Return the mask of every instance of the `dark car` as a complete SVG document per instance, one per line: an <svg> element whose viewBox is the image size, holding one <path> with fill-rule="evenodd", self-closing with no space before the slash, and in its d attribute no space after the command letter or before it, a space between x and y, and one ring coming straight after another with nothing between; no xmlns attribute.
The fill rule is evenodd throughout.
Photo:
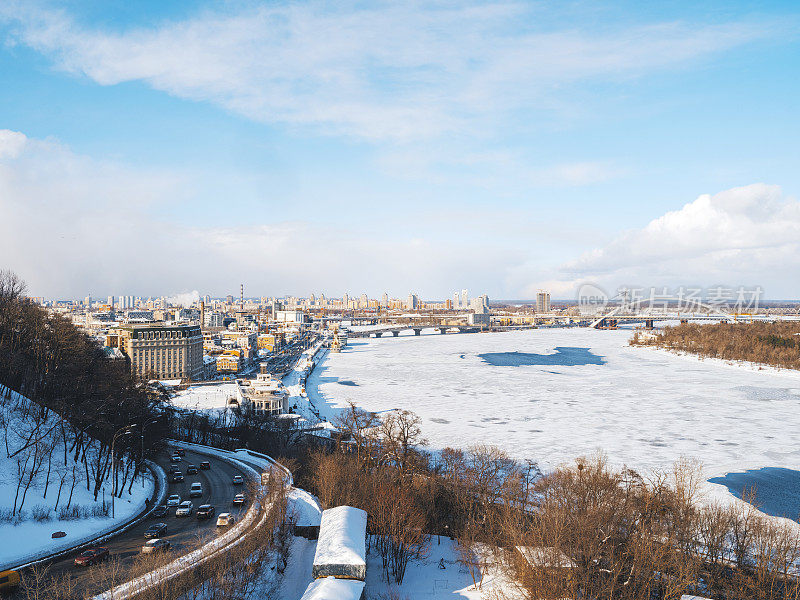
<svg viewBox="0 0 800 600"><path fill-rule="evenodd" d="M211 505L206 504L202 505L197 509L196 514L198 520L202 520L209 519L213 517L215 513L215 507Z"/></svg>
<svg viewBox="0 0 800 600"><path fill-rule="evenodd" d="M181 461L181 456L177 454L173 454L170 459L172 463L180 463Z"/></svg>
<svg viewBox="0 0 800 600"><path fill-rule="evenodd" d="M168 507L165 505L158 506L152 511L151 516L156 518L165 517L168 513Z"/></svg>
<svg viewBox="0 0 800 600"><path fill-rule="evenodd" d="M233 477L232 484L235 485L241 485L245 482L244 481L243 477L240 475L236 475Z"/></svg>
<svg viewBox="0 0 800 600"><path fill-rule="evenodd" d="M185 480L183 475L180 471L176 471L172 473L172 476L171 481L174 482L179 482Z"/></svg>
<svg viewBox="0 0 800 600"><path fill-rule="evenodd" d="M175 454L182 457L185 456L185 449L181 448L179 448L175 450Z"/></svg>
<svg viewBox="0 0 800 600"><path fill-rule="evenodd" d="M235 505L241 505L245 503L245 498L244 494L238 494L234 496L233 503Z"/></svg>
<svg viewBox="0 0 800 600"><path fill-rule="evenodd" d="M75 566L89 566L100 562L107 559L109 556L109 549L101 547L96 547L84 551L73 560Z"/></svg>
<svg viewBox="0 0 800 600"><path fill-rule="evenodd" d="M204 461L200 462L200 469L205 470L209 470L211 467L210 462L208 461Z"/></svg>
<svg viewBox="0 0 800 600"><path fill-rule="evenodd" d="M144 532L144 537L148 539L154 538L158 538L166 533L167 529L166 523L160 522L152 525Z"/></svg>
<svg viewBox="0 0 800 600"><path fill-rule="evenodd" d="M193 464L189 464L187 467L187 474L191 475L193 474L197 474L198 470L197 466Z"/></svg>

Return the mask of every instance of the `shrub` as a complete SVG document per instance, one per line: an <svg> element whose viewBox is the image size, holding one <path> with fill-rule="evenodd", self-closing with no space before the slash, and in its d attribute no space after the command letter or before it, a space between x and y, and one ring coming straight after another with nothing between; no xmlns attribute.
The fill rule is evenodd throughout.
<svg viewBox="0 0 800 600"><path fill-rule="evenodd" d="M35 521L39 522L43 522L50 521L52 517L50 508L44 505L37 505L32 508L32 516Z"/></svg>

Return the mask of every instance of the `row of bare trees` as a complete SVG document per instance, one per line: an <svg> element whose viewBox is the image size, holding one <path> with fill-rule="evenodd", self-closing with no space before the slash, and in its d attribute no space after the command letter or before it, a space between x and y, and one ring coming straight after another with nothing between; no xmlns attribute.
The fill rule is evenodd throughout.
<svg viewBox="0 0 800 600"><path fill-rule="evenodd" d="M729 323L707 324L685 323L672 327L667 327L654 335L642 335L637 332L631 339L631 345L647 345L695 354L702 357L752 362L781 368L800 369L800 323L781 321L772 323L761 322L747 323Z"/></svg>

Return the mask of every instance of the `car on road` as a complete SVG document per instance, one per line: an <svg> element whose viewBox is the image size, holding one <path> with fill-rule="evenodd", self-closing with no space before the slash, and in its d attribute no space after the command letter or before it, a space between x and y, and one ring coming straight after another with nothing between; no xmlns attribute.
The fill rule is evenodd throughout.
<svg viewBox="0 0 800 600"><path fill-rule="evenodd" d="M158 538L165 534L167 530L167 526L166 523L160 522L152 525L144 532L144 537L148 539Z"/></svg>
<svg viewBox="0 0 800 600"><path fill-rule="evenodd" d="M187 467L187 474L191 475L193 474L197 474L198 470L197 466L193 464L189 464Z"/></svg>
<svg viewBox="0 0 800 600"><path fill-rule="evenodd" d="M189 498L197 497L201 497L203 494L202 484L199 482L193 482L191 486L189 493Z"/></svg>
<svg viewBox="0 0 800 600"><path fill-rule="evenodd" d="M175 450L175 454L181 457L184 457L185 455L185 449L181 448L179 448Z"/></svg>
<svg viewBox="0 0 800 600"><path fill-rule="evenodd" d="M196 512L196 516L198 520L204 520L209 519L213 517L215 513L215 507L209 504L206 504L199 506Z"/></svg>
<svg viewBox="0 0 800 600"><path fill-rule="evenodd" d="M167 499L167 506L170 507L176 507L180 505L181 501L180 495L174 494Z"/></svg>
<svg viewBox="0 0 800 600"><path fill-rule="evenodd" d="M230 513L220 513L217 519L216 526L219 527L226 527L232 525L235 521L235 517Z"/></svg>
<svg viewBox="0 0 800 600"><path fill-rule="evenodd" d="M192 515L193 509L193 503L187 500L181 503L176 510L176 517L188 517Z"/></svg>
<svg viewBox="0 0 800 600"><path fill-rule="evenodd" d="M173 471L171 480L173 483L183 481L184 479L184 475L179 471Z"/></svg>
<svg viewBox="0 0 800 600"><path fill-rule="evenodd" d="M233 485L242 485L244 482L244 478L240 475L235 475L232 481Z"/></svg>
<svg viewBox="0 0 800 600"><path fill-rule="evenodd" d="M171 463L180 463L182 459L181 460L181 456L177 454L173 454L170 459L171 461Z"/></svg>
<svg viewBox="0 0 800 600"><path fill-rule="evenodd" d="M170 549L171 546L170 541L158 538L160 539L152 539L147 542L142 548L141 553L146 554L157 553L167 551Z"/></svg>
<svg viewBox="0 0 800 600"><path fill-rule="evenodd" d="M151 516L155 518L160 518L166 516L168 513L168 507L165 505L159 505L151 512Z"/></svg>
<svg viewBox="0 0 800 600"><path fill-rule="evenodd" d="M212 467L211 466L209 461L204 461L200 462L200 469L203 470L208 470Z"/></svg>
<svg viewBox="0 0 800 600"><path fill-rule="evenodd" d="M102 547L94 547L96 548L91 548L84 551L74 559L73 564L76 566L91 566L109 558L109 549Z"/></svg>
<svg viewBox="0 0 800 600"><path fill-rule="evenodd" d="M237 494L233 499L233 504L236 505L240 505L244 504L245 500L245 498L244 494Z"/></svg>

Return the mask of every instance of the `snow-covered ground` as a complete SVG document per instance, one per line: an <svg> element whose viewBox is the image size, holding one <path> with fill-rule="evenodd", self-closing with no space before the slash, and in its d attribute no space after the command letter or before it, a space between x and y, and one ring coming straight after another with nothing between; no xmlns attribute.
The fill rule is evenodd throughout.
<svg viewBox="0 0 800 600"><path fill-rule="evenodd" d="M91 491L87 490L85 470L82 462L74 463L70 454L64 464L63 440L56 429L42 440L45 454L28 490L23 507L22 519L11 514L17 490L17 458L23 466L27 454L28 475L33 464L35 450L23 451L25 435L30 431L30 422L16 409L20 402L29 402L14 395L14 399L5 399L0 412L2 447L0 454L0 511L11 520L0 520L0 570L25 562L40 554L47 554L63 550L108 532L130 520L145 508L145 499L152 495L154 483L148 475L143 485L141 478L135 481L129 494L126 489L122 498L115 499L115 516L83 518L74 520L60 520L56 504L62 509L69 502L71 508L78 507L88 512L97 507L110 504L110 486L107 482L96 503ZM49 520L37 521L31 516L34 509L45 511ZM55 424L57 417L52 414L41 430L46 431ZM52 532L63 531L67 536L53 539ZM90 458L98 447L94 443L87 452ZM48 455L50 459L49 483L47 487ZM24 490L24 485L18 495L18 506ZM5 446L5 439L9 441L9 453Z"/></svg>
<svg viewBox="0 0 800 600"><path fill-rule="evenodd" d="M172 404L179 408L194 410L205 410L224 411L229 407L228 400L237 397L237 387L235 382L233 383L224 383L216 385L203 385L191 386L186 389L179 392L172 398Z"/></svg>
<svg viewBox="0 0 800 600"><path fill-rule="evenodd" d="M464 447L476 442L498 445L518 459L534 459L547 469L601 449L613 463L647 471L668 468L681 456L702 460L707 477L766 466L800 469L800 373L740 365L628 346L631 330L603 331L581 328L554 328L489 334L429 334L352 340L343 353L329 353L309 378L306 389L323 417L330 420L349 399L366 409L378 412L399 408L412 410L423 418L423 431L433 448ZM550 362L538 365L496 366L486 361L505 363ZM555 355L541 360L528 354ZM480 354L493 354L485 361Z"/></svg>
<svg viewBox="0 0 800 600"><path fill-rule="evenodd" d="M374 599L394 597L404 600L416 600L420 598L428 598L432 600L483 600L490 597L493 590L502 590L510 598L514 598L512 588L502 574L489 563L479 589L476 589L469 571L459 562L456 543L449 538L432 536L429 554L423 559L410 562L403 581L400 585L385 582L380 555L373 551L368 554L365 597ZM279 585L279 599L284 600L299 600L312 580L311 571L317 542L295 537L292 541L287 569ZM389 596L390 589L397 596Z"/></svg>

